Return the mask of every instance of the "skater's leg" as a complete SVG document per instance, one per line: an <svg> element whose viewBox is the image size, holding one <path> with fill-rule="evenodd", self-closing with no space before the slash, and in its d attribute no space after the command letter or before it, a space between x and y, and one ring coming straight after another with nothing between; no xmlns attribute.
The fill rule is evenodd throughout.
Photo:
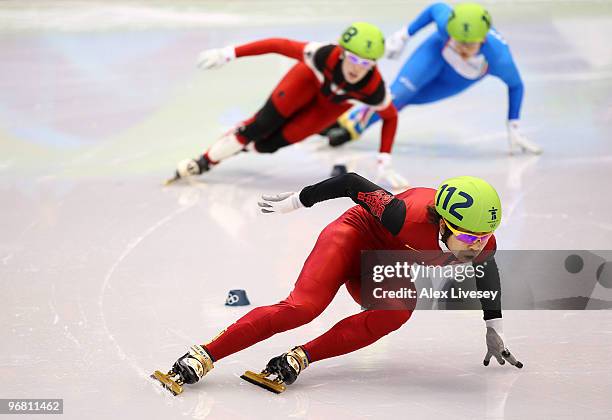
<svg viewBox="0 0 612 420"><path fill-rule="evenodd" d="M268 137L274 133L279 131L285 122L300 109L313 100L318 89L318 82L310 69L302 63L298 63L286 74L276 87L264 105L254 116L243 122L235 132L225 136L208 150L205 154L212 163L216 163L238 152L247 144L252 141L257 141Z"/></svg>
<svg viewBox="0 0 612 420"><path fill-rule="evenodd" d="M269 137L258 140L254 143L254 147L257 152L264 153L272 153L283 147L299 142L314 134L319 132L331 124L345 111L349 108L349 105L332 103L325 99L320 97L311 102L296 113L283 125L281 129Z"/></svg>
<svg viewBox="0 0 612 420"><path fill-rule="evenodd" d="M394 82L391 88L393 96L393 103L398 111L402 111L406 106L414 104L426 104L439 101L455 95L468 88L474 81L461 81L450 83L442 78L437 78L425 85L417 91L412 87L408 79L404 77L398 77ZM380 120L380 115L370 107L363 105L355 107L348 112L341 115L334 125L329 127L322 135L328 137L330 146L334 147L339 146L349 141L359 138L364 131Z"/></svg>
<svg viewBox="0 0 612 420"><path fill-rule="evenodd" d="M350 105L345 103L334 103L319 95L316 101L312 102L309 106L299 111L282 129L283 136L291 143L296 143L303 140L311 135L319 133L336 121L339 116L350 109Z"/></svg>
<svg viewBox="0 0 612 420"><path fill-rule="evenodd" d="M412 310L367 310L342 320L321 336L300 347L307 353L310 362L317 361L351 352L360 349L373 343L379 339L402 326L411 316Z"/></svg>
<svg viewBox="0 0 612 420"><path fill-rule="evenodd" d="M436 37L432 37L419 46L404 64L390 87L396 109L400 111L406 106L412 103L412 98L423 88L441 74L444 62L440 52L442 45L441 40ZM338 120L339 128L331 129L326 134L330 141L330 146L338 146L351 140L359 138L364 131L381 119L379 115L368 106L363 105L354 108L348 113L342 115Z"/></svg>
<svg viewBox="0 0 612 420"><path fill-rule="evenodd" d="M289 71L276 87L261 110L252 118L244 122L238 131L238 136L244 144L252 141L257 141L268 137L280 130L287 120L314 100L319 89L318 81L310 69L304 63L298 63Z"/></svg>
<svg viewBox="0 0 612 420"><path fill-rule="evenodd" d="M402 304L393 310L368 310L344 319L339 322L323 335L302 346L307 353L311 362L336 356L354 351L373 343L382 337L397 329L410 318L412 311ZM361 284L359 277L355 277L345 283L347 290L356 303L361 304Z"/></svg>
<svg viewBox="0 0 612 420"><path fill-rule="evenodd" d="M412 314L412 310L369 310L344 319L327 332L318 338L304 345L296 347L285 353L271 359L261 373L247 371L241 378L275 393L280 393L285 390L285 386L293 383L304 369L308 367L310 363L332 357L344 354L357 350L373 343L382 337L397 329L407 321Z"/></svg>
<svg viewBox="0 0 612 420"><path fill-rule="evenodd" d="M366 130L372 125L379 121L380 117L378 113L370 107L366 105L358 105L340 116L336 122L326 130L322 130L329 139L330 146L334 147L339 146L351 140L358 139L362 134ZM393 104L399 112L410 103L413 96L417 93L400 82L398 77L392 85L391 91L393 98Z"/></svg>
<svg viewBox="0 0 612 420"><path fill-rule="evenodd" d="M291 144L282 134L282 130L278 130L278 131L271 135L253 142L249 143L247 150L259 153L273 153L282 148L287 146Z"/></svg>
<svg viewBox="0 0 612 420"><path fill-rule="evenodd" d="M286 74L276 87L262 108L252 117L242 123L238 129L229 133L211 147L205 154L211 163L216 163L240 151L250 142L255 142L269 137L280 130L289 118L314 99L318 88L318 82L310 69L304 63L298 63Z"/></svg>
<svg viewBox="0 0 612 420"><path fill-rule="evenodd" d="M229 327L219 336L204 346L215 361L239 351L280 332L295 328L309 322L320 314L330 303L340 287L345 281L350 271L359 266L359 251L353 245L358 242L358 231L344 223L334 222L323 230L312 252L306 261L293 290L287 298L277 304L254 309Z"/></svg>
<svg viewBox="0 0 612 420"><path fill-rule="evenodd" d="M293 290L287 298L278 304L256 308L233 324L209 343L203 346L194 345L189 352L177 360L168 374L157 371L151 376L176 395L182 392L182 385L186 383L191 384L197 382L213 368L213 362L252 345L277 333L303 325L318 316L329 304L345 280L358 274L360 251L363 247L362 234L351 225L340 219L333 222L322 231L313 250L306 261ZM295 348L281 357L269 368L289 383L308 365L308 359L303 350Z"/></svg>
<svg viewBox="0 0 612 420"><path fill-rule="evenodd" d="M411 104L419 105L437 102L454 96L462 92L478 81L464 79L457 75L448 75L444 78L438 78L425 86L411 98Z"/></svg>
<svg viewBox="0 0 612 420"><path fill-rule="evenodd" d="M243 150L248 143L262 139L278 132L286 121L300 109L314 100L319 89L318 81L310 69L304 63L298 63L286 74L276 87L262 108L252 117L242 122L238 129L233 129L226 133L220 138L202 155L196 159L187 159L179 163L175 176L170 182L186 177L200 174L209 170L214 165Z"/></svg>

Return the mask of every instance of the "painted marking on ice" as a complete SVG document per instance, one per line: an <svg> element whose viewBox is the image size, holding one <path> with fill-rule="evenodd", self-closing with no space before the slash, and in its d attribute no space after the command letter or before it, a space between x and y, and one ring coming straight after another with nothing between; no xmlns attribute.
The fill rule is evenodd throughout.
<svg viewBox="0 0 612 420"><path fill-rule="evenodd" d="M127 361L132 368L142 377L148 377L149 373L142 368L138 366L132 358L128 357L109 330L104 313L104 299L106 292L110 285L110 281L117 268L124 260L143 240L149 236L159 228L172 220L195 205L198 201L194 201L188 205L180 207L158 221L144 231L142 235L132 240L113 264L107 272L104 278L100 292L98 303L102 320L103 329L108 337L115 347L120 358Z"/></svg>

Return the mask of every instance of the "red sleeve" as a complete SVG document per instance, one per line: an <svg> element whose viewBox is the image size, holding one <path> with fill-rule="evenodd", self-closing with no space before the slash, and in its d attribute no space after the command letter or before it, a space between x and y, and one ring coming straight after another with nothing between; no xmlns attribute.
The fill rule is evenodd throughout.
<svg viewBox="0 0 612 420"><path fill-rule="evenodd" d="M235 47L235 51L236 57L241 57L274 53L282 55L302 61L304 59L303 54L304 48L307 43L281 38L270 38L253 42Z"/></svg>
<svg viewBox="0 0 612 420"><path fill-rule="evenodd" d="M396 109L392 102L389 106L378 112L382 120L380 151L382 153L390 153L392 148L397 127L398 114Z"/></svg>

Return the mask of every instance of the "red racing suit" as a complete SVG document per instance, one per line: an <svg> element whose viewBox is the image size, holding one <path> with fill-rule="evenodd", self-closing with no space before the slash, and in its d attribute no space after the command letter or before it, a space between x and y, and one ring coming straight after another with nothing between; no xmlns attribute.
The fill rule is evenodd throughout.
<svg viewBox="0 0 612 420"><path fill-rule="evenodd" d="M301 141L313 134L321 132L333 123L357 101L375 108L383 120L381 135L380 152L390 153L397 126L397 111L393 104L390 92L375 65L358 83L351 84L346 81L342 72L343 49L339 45L300 42L286 39L271 38L235 47L235 56L240 57L276 53L298 60L276 87L265 104L255 115L243 122L237 133L238 139L244 144L254 141L256 150L265 153L271 153L282 147Z"/></svg>
<svg viewBox="0 0 612 420"><path fill-rule="evenodd" d="M425 262L429 265L444 265L458 263L453 254L442 250L439 244L439 225L431 220L429 207L433 206L436 190L428 188L413 188L395 196L356 174L348 173L305 188L300 192L300 200L307 208L321 201L341 197L350 197L358 204L347 211L322 231L289 296L279 303L254 309L229 327L219 336L205 346L214 361L250 346L275 334L307 323L319 315L330 303L342 285L346 286L355 301L360 304L360 255L362 250L396 250L435 251ZM374 309L360 312L342 320L321 336L301 346L307 354L311 362L351 352L370 344L403 325L411 316L412 310L380 310ZM493 260L487 262L483 284L477 284L478 289L500 289L498 268ZM495 237L491 237L481 253L472 263L477 264L484 262L484 256L492 254L496 247ZM498 309L483 309L485 319L501 318L501 303Z"/></svg>

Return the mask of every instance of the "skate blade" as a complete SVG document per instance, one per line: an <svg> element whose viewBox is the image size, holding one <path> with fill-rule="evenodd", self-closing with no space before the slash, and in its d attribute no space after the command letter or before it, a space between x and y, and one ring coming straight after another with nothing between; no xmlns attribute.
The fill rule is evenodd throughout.
<svg viewBox="0 0 612 420"><path fill-rule="evenodd" d="M164 181L163 185L166 186L170 185L174 183L180 179L181 179L181 177L176 175Z"/></svg>
<svg viewBox="0 0 612 420"><path fill-rule="evenodd" d="M150 377L160 382L162 386L170 392L175 396L181 394L183 390L182 386L177 383L170 378L170 376L159 371L155 371Z"/></svg>
<svg viewBox="0 0 612 420"><path fill-rule="evenodd" d="M174 176L172 178L168 178L168 179L164 181L164 185L168 185L173 184L180 179L181 179L181 176L177 173L179 172L174 172Z"/></svg>
<svg viewBox="0 0 612 420"><path fill-rule="evenodd" d="M247 371L240 377L243 379L253 384L261 387L271 392L278 394L282 393L286 390L286 386L282 382L274 380L269 379L262 373L256 373L251 371Z"/></svg>

